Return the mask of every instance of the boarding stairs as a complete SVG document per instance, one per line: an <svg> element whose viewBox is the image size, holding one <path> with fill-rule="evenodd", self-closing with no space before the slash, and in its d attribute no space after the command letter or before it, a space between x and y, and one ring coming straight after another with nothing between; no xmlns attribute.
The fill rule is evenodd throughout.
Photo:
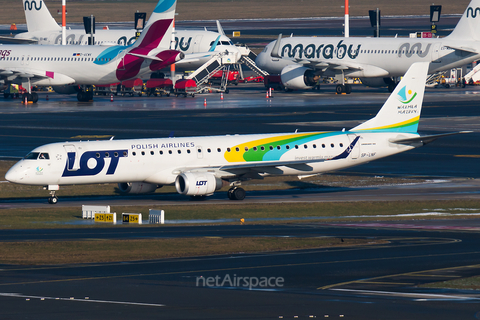
<svg viewBox="0 0 480 320"><path fill-rule="evenodd" d="M248 54L243 54L243 51L239 62L246 65L247 66L254 72L258 75L264 77L269 75L269 73L261 69L255 64L255 60L257 56L255 53L247 48L248 50Z"/></svg>
<svg viewBox="0 0 480 320"><path fill-rule="evenodd" d="M446 72L447 71L440 71L442 72L437 72L432 74L427 77L426 84L427 87L432 87L436 86L440 84L442 79L443 79Z"/></svg>
<svg viewBox="0 0 480 320"><path fill-rule="evenodd" d="M207 83L209 79L212 75L226 66L238 63L238 59L235 54L233 54L226 52L221 52L213 56L203 65L194 72L187 77L187 79L193 79L196 83L198 88L197 92L200 92L201 86Z"/></svg>

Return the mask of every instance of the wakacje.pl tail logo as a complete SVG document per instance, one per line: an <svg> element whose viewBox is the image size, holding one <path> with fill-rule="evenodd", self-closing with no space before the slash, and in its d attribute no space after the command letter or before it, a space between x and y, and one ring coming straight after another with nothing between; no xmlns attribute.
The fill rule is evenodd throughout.
<svg viewBox="0 0 480 320"><path fill-rule="evenodd" d="M417 94L416 92L412 92L412 90L408 90L408 92L405 85L398 93L398 100L404 104L408 104L409 103L415 98Z"/></svg>

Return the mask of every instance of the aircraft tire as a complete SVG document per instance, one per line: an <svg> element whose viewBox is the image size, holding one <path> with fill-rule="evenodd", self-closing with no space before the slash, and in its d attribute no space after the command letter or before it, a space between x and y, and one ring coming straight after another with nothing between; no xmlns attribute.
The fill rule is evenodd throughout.
<svg viewBox="0 0 480 320"><path fill-rule="evenodd" d="M32 101L33 103L37 103L38 101L38 94L36 93L32 93L31 95L32 97Z"/></svg>
<svg viewBox="0 0 480 320"><path fill-rule="evenodd" d="M238 188L233 188L229 189L228 194L229 199L232 200L244 200L246 194L244 189L242 188L236 187Z"/></svg>
<svg viewBox="0 0 480 320"><path fill-rule="evenodd" d="M48 203L51 204L57 204L58 202L58 197L54 196L53 197L49 197L48 199Z"/></svg>
<svg viewBox="0 0 480 320"><path fill-rule="evenodd" d="M84 102L85 100L85 93L82 91L81 91L77 93L77 100L80 102Z"/></svg>
<svg viewBox="0 0 480 320"><path fill-rule="evenodd" d="M345 86L340 84L336 86L336 92L337 94L341 94L341 93L345 92Z"/></svg>
<svg viewBox="0 0 480 320"><path fill-rule="evenodd" d="M345 92L346 94L350 94L352 92L352 88L350 84L346 84L345 87Z"/></svg>

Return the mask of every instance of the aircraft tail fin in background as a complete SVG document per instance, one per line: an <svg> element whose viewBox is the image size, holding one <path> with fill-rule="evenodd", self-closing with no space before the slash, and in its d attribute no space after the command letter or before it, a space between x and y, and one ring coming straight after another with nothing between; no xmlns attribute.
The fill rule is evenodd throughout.
<svg viewBox="0 0 480 320"><path fill-rule="evenodd" d="M402 79L375 117L351 129L350 131L390 131L416 133L421 112L425 88L425 84L429 66L429 62L419 62L411 65Z"/></svg>
<svg viewBox="0 0 480 320"><path fill-rule="evenodd" d="M148 51L159 48L169 49L170 48L176 5L176 0L159 0L138 40L133 44L133 48L138 48L149 49Z"/></svg>
<svg viewBox="0 0 480 320"><path fill-rule="evenodd" d="M39 0L23 0L23 5L25 13L26 21L28 32L45 31L57 30L59 31L62 29L52 16L47 7L45 1Z"/></svg>
<svg viewBox="0 0 480 320"><path fill-rule="evenodd" d="M447 38L451 40L480 40L480 0L472 0L465 11L454 30L452 32Z"/></svg>

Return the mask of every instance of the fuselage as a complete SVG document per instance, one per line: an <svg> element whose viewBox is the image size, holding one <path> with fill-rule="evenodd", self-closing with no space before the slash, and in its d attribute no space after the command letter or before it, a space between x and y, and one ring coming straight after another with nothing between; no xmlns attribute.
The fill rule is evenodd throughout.
<svg viewBox="0 0 480 320"><path fill-rule="evenodd" d="M23 73L30 75L32 84L45 86L56 85L84 84L88 85L95 84L109 84L130 78L130 66L123 61L130 47L122 46L88 46L72 45L68 46L48 45L43 46L33 45L0 45L0 69ZM137 58L137 62L143 60L138 71L133 77L144 75L153 72L150 68L150 61Z"/></svg>
<svg viewBox="0 0 480 320"><path fill-rule="evenodd" d="M188 55L191 54L206 53L210 51L215 52L240 52L229 38L218 33L204 30L175 30L174 36L175 42L174 49L183 53L186 55L186 61L179 67L183 70L193 70L198 68L210 59L212 55L196 56L195 60L189 62ZM137 30L131 29L113 29L109 30L97 30L95 34L95 44L103 47L120 45L121 46L132 45L136 39L135 34ZM37 40L39 45L61 45L62 39L61 28L57 30L28 32L20 33L14 37L18 39L32 39ZM69 29L66 33L66 41L67 45L80 45L84 46L88 45L88 41L89 35L85 34L85 31L80 29Z"/></svg>
<svg viewBox="0 0 480 320"><path fill-rule="evenodd" d="M180 138L69 142L48 144L35 149L10 169L6 176L7 180L16 183L34 185L59 185L101 183L145 182L161 185L173 184L180 173L188 170L212 172L217 178L226 179L239 174L238 170L234 172L222 169L222 166L240 164L260 164L266 161L302 161L311 163L259 169L262 175L307 175L336 170L361 164L411 149L411 146L390 143L389 139L401 137L416 137L416 134L393 132L384 132L380 133L368 132L356 133L348 132L321 132L220 136Z"/></svg>
<svg viewBox="0 0 480 320"><path fill-rule="evenodd" d="M345 75L352 77L401 77L414 62L431 62L429 73L437 72L464 65L476 60L480 59L480 55L464 51L460 52L451 48L467 47L480 52L480 43L476 41L469 42L452 40L448 38L413 39L409 38L359 38L351 37L347 38L335 37L290 37L281 39L280 55L286 59L273 58L271 54L275 41L268 44L256 59L257 66L271 73L280 73L285 66L295 64L294 59L301 60L324 62L329 64L351 66L351 68L345 70ZM330 68L325 71L324 76L331 76L336 73ZM361 70L354 68L361 65ZM322 66L317 67L321 70Z"/></svg>

